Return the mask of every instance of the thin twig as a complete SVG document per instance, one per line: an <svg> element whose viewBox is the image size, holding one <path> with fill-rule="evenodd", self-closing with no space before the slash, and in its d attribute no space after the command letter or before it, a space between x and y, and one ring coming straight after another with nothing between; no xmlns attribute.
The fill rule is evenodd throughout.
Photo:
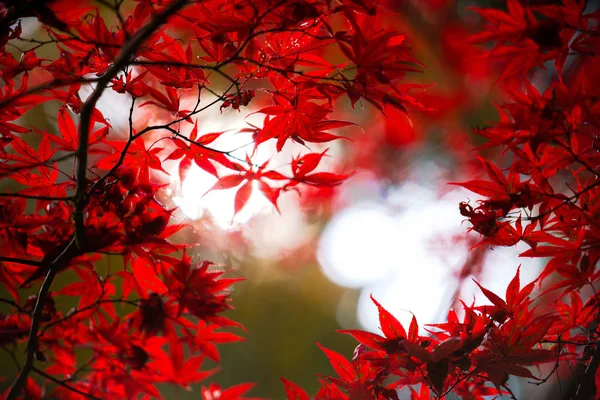
<svg viewBox="0 0 600 400"><path fill-rule="evenodd" d="M46 196L36 195L28 195L17 193L0 193L0 197L8 197L28 199L36 200L51 201L69 201L73 199L73 197L72 196L60 197Z"/></svg>
<svg viewBox="0 0 600 400"><path fill-rule="evenodd" d="M7 348L3 346L2 345L2 349L6 351L12 359L16 366L19 371L21 368L20 364L15 356L15 354Z"/></svg>
<svg viewBox="0 0 600 400"><path fill-rule="evenodd" d="M41 320L41 316L48 293L56 273L56 269L52 268L48 270L48 271L40 289L32 316L31 321L31 326L26 349L26 361L20 373L11 388L6 399L9 400L16 400L24 386L27 378L33 367L34 357L37 350L37 334Z"/></svg>
<svg viewBox="0 0 600 400"><path fill-rule="evenodd" d="M512 400L518 400L515 394L514 393L507 384L502 385L502 386L509 394Z"/></svg>
<svg viewBox="0 0 600 400"><path fill-rule="evenodd" d="M126 43L113 64L103 76L99 78L97 86L82 107L79 135L79 145L77 151L78 164L77 175L77 186L75 196L75 227L76 231L72 241L66 246L64 250L48 267L48 271L39 291L31 320L31 326L26 349L26 360L22 370L10 389L6 400L15 400L20 395L29 374L34 367L34 358L37 348L38 331L40 326L42 313L49 290L57 271L61 265L67 264L76 252L71 251L73 246L77 245L81 249L84 231L83 210L86 204L87 170L88 147L91 116L95 108L96 103L108 84L129 61L131 57L142 43L161 25L173 14L185 6L186 0L177 0L172 3L150 21L147 25L142 28Z"/></svg>
<svg viewBox="0 0 600 400"><path fill-rule="evenodd" d="M17 308L21 313L30 314L24 310L19 304L11 300L6 299L4 298L0 298L0 303L3 303L11 305L11 306Z"/></svg>
<svg viewBox="0 0 600 400"><path fill-rule="evenodd" d="M65 388L86 398L94 400L101 400L101 399L88 393L86 393L70 385L65 382L58 379L35 367L33 367L32 370L39 375Z"/></svg>
<svg viewBox="0 0 600 400"><path fill-rule="evenodd" d="M133 136L133 114L136 98L132 96L132 101L129 113L129 138L127 142L121 152L120 156L118 160L108 172L94 183L88 191L88 195L92 193L95 189L97 187L107 180L111 176L113 176L116 171L123 163L130 145L134 141Z"/></svg>
<svg viewBox="0 0 600 400"><path fill-rule="evenodd" d="M123 299L107 299L105 300L98 300L92 304L88 306L75 310L69 313L63 317L52 321L46 324L42 329L39 335L41 336L50 328L56 325L66 321L79 314L93 309L99 306L100 304L111 303L115 304L116 303L128 304L137 307L140 305L136 302ZM100 298L104 296L103 293Z"/></svg>
<svg viewBox="0 0 600 400"><path fill-rule="evenodd" d="M538 220L556 211L564 206L568 204L572 204L572 201L577 199L582 195L588 191L600 185L600 180L595 181L595 182L584 188L578 192L567 198L561 203L551 209L532 217L531 217L526 220Z"/></svg>
<svg viewBox="0 0 600 400"><path fill-rule="evenodd" d="M76 156L76 153L69 153L44 162L39 162L28 164L23 164L16 166L11 169L9 164L0 165L0 178L4 178L13 173L16 173L27 169L31 169L42 166L47 166L48 164L52 164L63 161Z"/></svg>
<svg viewBox="0 0 600 400"><path fill-rule="evenodd" d="M573 395L570 399L573 400L582 400L589 399L593 392L594 388L594 377L598 368L600 364L600 346L596 345L595 350L585 370L583 378L579 379L579 383Z"/></svg>
<svg viewBox="0 0 600 400"><path fill-rule="evenodd" d="M86 78L78 77L71 80L60 79L56 79L50 82L33 87L22 93L17 92L11 95L0 100L0 110L20 97L29 95L63 86L71 85L75 83L90 83L97 82L100 78Z"/></svg>
<svg viewBox="0 0 600 400"><path fill-rule="evenodd" d="M0 256L0 262L8 262L17 263L25 265L35 266L38 267L42 266L42 263L39 261L24 259L12 257L2 256Z"/></svg>
<svg viewBox="0 0 600 400"><path fill-rule="evenodd" d="M112 65L98 81L96 87L90 96L87 98L82 107L79 131L79 144L77 152L78 160L77 181L78 183L75 195L75 208L74 215L77 243L80 249L83 244L84 239L84 220L83 211L87 203L86 179L87 171L88 147L91 118L97 102L100 98L110 82L127 64L131 62L131 57L148 37L150 37L159 26L166 22L168 18L182 8L186 2L185 0L177 0L170 4L164 11L157 15L146 25L137 32L124 46Z"/></svg>

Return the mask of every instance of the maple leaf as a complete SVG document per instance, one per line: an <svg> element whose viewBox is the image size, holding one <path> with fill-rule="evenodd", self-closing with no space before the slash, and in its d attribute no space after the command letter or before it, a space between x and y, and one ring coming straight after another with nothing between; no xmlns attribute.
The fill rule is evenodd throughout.
<svg viewBox="0 0 600 400"><path fill-rule="evenodd" d="M153 355L154 359L150 364L159 371L165 381L184 386L201 381L215 373L215 370L199 371L204 359L202 355L184 358L183 347L179 341L177 340L169 342L169 352L168 356L160 349L156 349Z"/></svg>
<svg viewBox="0 0 600 400"><path fill-rule="evenodd" d="M216 324L211 324L201 320L191 330L193 334L187 340L189 347L193 350L198 349L209 358L216 362L220 362L220 355L215 344L229 343L241 341L245 341L245 338L230 332L216 331L222 327Z"/></svg>
<svg viewBox="0 0 600 400"><path fill-rule="evenodd" d="M485 57L508 60L507 64L499 78L501 80L517 75L523 77L528 71L537 66L541 67L545 61L554 59L556 68L561 74L568 52L568 44L575 32L563 16L559 17L549 9L545 9L549 18L541 19L537 18L530 7L521 4L520 0L507 0L507 12L494 9L470 8L482 16L489 23L485 31L473 35L470 40L475 43L485 42L491 40L496 41L495 47L486 53ZM536 9L543 12L544 8Z"/></svg>
<svg viewBox="0 0 600 400"><path fill-rule="evenodd" d="M248 397L244 397L244 394L253 388L255 384L249 383L245 383L243 384L239 384L226 389L222 389L219 385L215 384L210 384L208 388L204 387L201 390L202 396L202 400L254 400Z"/></svg>
<svg viewBox="0 0 600 400"><path fill-rule="evenodd" d="M354 124L349 122L326 119L333 110L325 105L321 105L311 101L306 91L295 94L292 100L285 96L275 96L276 104L262 108L256 112L265 114L263 125L255 139L255 147L270 139L277 138L276 151L281 151L286 141L290 138L302 144L306 142L313 142L317 143L326 142L341 138L326 131Z"/></svg>
<svg viewBox="0 0 600 400"><path fill-rule="evenodd" d="M288 400L310 400L310 396L300 387L294 383L284 378L280 378L284 384L287 397Z"/></svg>
<svg viewBox="0 0 600 400"><path fill-rule="evenodd" d="M191 110L180 110L180 97L177 92L176 89L170 86L165 86L166 96L162 93L154 88L149 87L149 95L155 99L144 102L139 106L142 107L149 105L153 105L157 107L165 110L178 117L183 118L186 122L192 123L192 120L189 115Z"/></svg>
<svg viewBox="0 0 600 400"><path fill-rule="evenodd" d="M416 341L418 337L417 335L418 327L415 319L411 322L410 333L410 338L408 338L405 329L397 319L383 307L371 296L371 299L378 309L380 327L384 336L369 332L357 330L338 330L339 333L349 334L363 344L373 349L385 351L391 354L405 351L401 344L406 340Z"/></svg>
<svg viewBox="0 0 600 400"><path fill-rule="evenodd" d="M62 288L56 293L68 296L76 296L80 298L79 305L80 309L88 308L102 300L106 297L113 295L115 292L114 286L110 283L105 281L101 281L99 276L95 272L86 270L85 268L74 268L81 281L72 283ZM116 319L116 313L114 309L113 303L105 302L100 308L110 316ZM90 313L98 312L99 310L92 309Z"/></svg>
<svg viewBox="0 0 600 400"><path fill-rule="evenodd" d="M491 316L496 320L502 322L506 317L510 316L512 317L523 308L528 308L532 301L529 297L535 286L536 281L531 282L521 289L520 288L520 266L519 266L514 277L509 284L506 291L506 301L482 286L476 280L475 282L487 298L493 303L493 307L483 306L476 308L481 310Z"/></svg>
<svg viewBox="0 0 600 400"><path fill-rule="evenodd" d="M209 148L208 145L226 132L220 132L208 133L197 138L197 123L194 123L194 127L191 132L189 138L190 143L189 145L183 140L172 138L177 148L168 155L165 160L177 160L183 158L179 165L179 172L180 182L183 182L187 173L193 162L202 169L218 178L218 173L213 162L216 162L230 169L239 170L241 167L234 163L222 152Z"/></svg>
<svg viewBox="0 0 600 400"><path fill-rule="evenodd" d="M144 52L144 56L150 61L143 66L153 75L158 78L161 83L167 87L185 88L189 89L194 87L203 85L206 80L206 76L201 68L193 68L195 59L190 41L184 51L180 43L165 33L161 33L159 36L162 42L160 47ZM178 112L178 106L179 102L173 100L174 97L169 89L167 92L171 101L166 101L149 87L150 94L164 105L171 105L173 111L176 107ZM185 113L181 112L177 115L181 116Z"/></svg>
<svg viewBox="0 0 600 400"><path fill-rule="evenodd" d="M275 208L279 211L278 200L281 188L274 187L265 181L265 179L274 180L288 180L284 175L276 171L266 169L268 161L257 167L253 166L250 161L248 156L247 161L251 167L247 168L240 165L235 167L241 173L237 174L221 176L217 182L205 193L205 195L214 190L224 190L234 188L241 185L237 191L234 200L234 216L238 214L247 203L255 187L272 203Z"/></svg>
<svg viewBox="0 0 600 400"><path fill-rule="evenodd" d="M189 257L185 253L180 260L170 260L172 267L166 278L166 284L170 292L175 293L178 310L176 314L180 315L183 311L187 311L199 318L218 324L221 320L215 315L229 308L227 289L234 283L244 278L220 278L226 271L209 271L209 267L214 263L206 261L196 264L192 264Z"/></svg>
<svg viewBox="0 0 600 400"><path fill-rule="evenodd" d="M401 388L410 387L412 399L454 392L456 396L477 400L509 393L501 389L510 375L537 379L529 368L574 359L593 365L594 331L600 303L594 294L584 302L582 288L598 283L600 192L598 174L600 139L598 92L599 12L590 10L582 0L543 3L508 0L505 8L473 8L486 23L470 40L488 47L471 50L464 39L470 29L439 5L419 4L415 10L442 23L420 36L401 15L389 15L373 0L321 1L138 1L130 7L82 6L75 0L54 0L42 5L12 0L3 2L0 26L0 177L7 179L0 197L0 281L13 300L3 299L0 342L16 361L16 349L26 348L25 362L6 397L39 399L45 394L59 398L160 398L159 385L167 383L186 388L214 373L200 368L206 358L219 362L218 344L242 339L224 328L242 327L221 314L231 308L230 287L239 278L224 278L220 267L207 261L195 264L186 251L191 247L173 237L185 224L170 224L174 211L164 205L165 162L177 161L180 183L193 163L218 178L213 190L236 189L234 215L242 210L257 189L278 209L279 193L308 186L330 189L353 175L320 169L328 152L311 151L288 158L291 173L285 174L210 146L226 131L199 135L196 123L210 107L238 109L254 104L263 121L237 131L251 134L254 150L271 140L279 152L292 142L305 146L342 139L351 123L337 118L345 103L353 107L362 100L382 112L392 108L425 132L432 122L450 132L458 160L465 154L460 115L481 98L473 95L494 80L492 68L482 67L481 58L500 64L497 92L508 100L498 107L499 120L475 131L484 138L479 165L486 174L457 184L484 197L476 206L462 201L459 211L483 237L478 245L511 246L524 241L530 248L521 255L548 259L538 279L521 288L519 269L507 287L504 299L478 284L491 306L464 305L463 319L450 309L446 321L428 326L429 336L420 336L415 316L407 329L376 301L382 333L344 330L359 341L352 360L322 347L338 376L320 376L316 400L398 400ZM432 66L444 66L439 85L449 73L453 77L451 101L415 93L431 85L407 81L408 74L425 68L410 51L410 42L432 56ZM349 152L343 164L373 170L378 177L389 175L388 152L382 152L376 135L361 135L358 156ZM110 124L122 110L113 110L106 118L98 108L106 88L135 99L124 126ZM200 393L205 400L244 399L252 384L242 384L226 389L207 383ZM34 108L47 102L57 109L57 129L39 127ZM552 81L542 93L526 76L553 63ZM48 40L31 37L21 19L36 17ZM283 380L287 398L306 400L311 396L290 381ZM188 97L209 91L216 100L185 110ZM77 279L55 289L54 275L70 269ZM539 282L547 310L532 306L534 282ZM55 297L70 296L77 308L65 311ZM440 38L452 46L442 46L441 60L428 38ZM505 169L495 164L493 147L501 151ZM190 136L181 135L181 123L194 123ZM26 298L21 287L34 286L38 294ZM413 108L427 113L413 116Z"/></svg>

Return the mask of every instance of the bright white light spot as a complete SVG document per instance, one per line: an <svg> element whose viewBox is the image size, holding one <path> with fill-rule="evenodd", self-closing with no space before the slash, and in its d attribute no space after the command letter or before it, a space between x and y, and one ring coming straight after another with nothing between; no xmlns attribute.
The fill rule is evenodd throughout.
<svg viewBox="0 0 600 400"><path fill-rule="evenodd" d="M245 225L243 230L244 236L253 246L253 252L254 256L266 259L274 259L283 255L287 252L292 251L308 241L312 235L312 230L305 220L304 215L298 204L298 198L295 193L289 192L281 195L279 199L278 204L281 214L274 212L269 213L268 218L261 218L253 219L250 223Z"/></svg>
<svg viewBox="0 0 600 400"><path fill-rule="evenodd" d="M234 216L234 200L238 188L213 191L203 196L217 181L214 176L193 164L180 188L178 169L178 162L173 162L170 171L174 201L185 215L191 219L196 219L209 214L222 229L232 229L246 223L254 216L260 214L269 214L273 217L264 225L249 227L260 232L252 236L258 256L269 258L280 250L293 247L292 243L298 244L306 239L306 235L295 231L303 222L303 217L297 210L298 205L296 200L289 208L296 211L283 210L284 203L279 204L283 217L277 214L274 206L262 195L255 184L251 197L240 212ZM322 151L330 146L334 155L336 147L335 143L311 145L309 151L305 146L295 145L289 141L280 153L276 149L276 141L272 140L261 144L258 148L254 149L254 143L251 132L239 133L242 128L247 128L249 123L255 126L261 126L264 116L260 114L254 114L252 107L244 107L241 113L227 108L221 112L217 104L192 117L198 128L198 138L207 133L224 132L218 139L207 145L211 148L229 152L230 160L246 168L250 167L245 161L247 154L255 166L261 165L268 160L267 168L289 174L289 164L292 157L302 153ZM193 109L197 100L196 96L182 99L181 109ZM325 157L316 171L330 170L334 157ZM194 124L182 123L178 126L180 133L189 137ZM213 162L220 177L237 173ZM203 95L200 105L209 104L216 99L209 95ZM281 193L280 202L288 201L291 196ZM282 182L266 181L273 187L278 187ZM165 121L153 121L150 116L150 124L159 124ZM262 246L270 246L269 250L259 251Z"/></svg>
<svg viewBox="0 0 600 400"><path fill-rule="evenodd" d="M131 106L132 98L128 93L120 94L111 89L105 89L96 104L96 108L100 111L106 120L110 123L113 128L110 133L118 132L121 136L125 137L127 129L129 125L129 110ZM81 86L79 93L82 99L87 99L96 88L96 83L88 83ZM122 72L117 75L117 77L125 76ZM95 78L96 76L92 74L87 77Z"/></svg>
<svg viewBox="0 0 600 400"><path fill-rule="evenodd" d="M208 212L217 224L223 228L230 228L234 225L246 222L252 217L266 208L270 208L270 204L258 191L255 187L245 207L234 218L234 202L236 189L216 190L207 193L213 186L217 182L217 178L193 164L192 164L182 185L179 195L173 197L174 202L178 205L183 213L191 219L198 219Z"/></svg>
<svg viewBox="0 0 600 400"><path fill-rule="evenodd" d="M318 250L318 259L326 275L334 282L342 286L356 288L372 282L376 282L401 265L400 254L397 239L399 232L398 227L391 216L384 207L373 204L364 205L344 210L335 216L322 234Z"/></svg>
<svg viewBox="0 0 600 400"><path fill-rule="evenodd" d="M452 297L457 285L457 279L452 276L451 271L445 269L442 263L434 265L430 264L423 268L417 265L410 267L404 268L388 279L366 287L362 289L357 306L357 312L359 323L367 329L374 332L380 332L377 308L370 298L371 294L382 306L396 317L407 330L414 314L417 319L421 334L425 333L424 324L439 322L447 312Z"/></svg>
<svg viewBox="0 0 600 400"><path fill-rule="evenodd" d="M507 286L513 278L519 265L521 265L520 274L521 288L535 279L536 279L540 272L543 265L542 261L538 258L519 258L518 255L529 248L525 243L520 243L516 246L512 247L497 247L487 252L482 273L476 279L485 287L504 299ZM469 305L474 298L477 305L491 304L474 282L470 278L465 281L461 291L460 297Z"/></svg>
<svg viewBox="0 0 600 400"><path fill-rule="evenodd" d="M405 196L420 200L411 202L395 220L399 233L394 239L399 253L400 266L389 279L363 288L357 309L359 322L368 329L375 330L379 327L377 310L369 298L370 293L406 326L410 324L412 313L416 316L422 331L424 324L437 322L441 314L445 313L456 290L458 282L454 275L456 270L466 261L468 250L465 245L452 242L451 237L462 232L461 224L462 218L457 211L456 193L452 192L437 200L433 191L427 188L410 185L403 189Z"/></svg>
<svg viewBox="0 0 600 400"><path fill-rule="evenodd" d="M443 262L446 267L459 264L466 258L466 248L454 248L452 252L436 252L437 245L434 240L435 236L445 237L460 232L462 217L456 212L457 207L453 197L448 195L439 200L429 200L419 197L422 201L404 209L401 213L395 214L387 207L373 203L359 204L342 211L333 218L323 233L319 246L319 260L327 276L340 285L350 287L361 287L378 281L392 271L419 270L429 274L430 266L436 266Z"/></svg>
<svg viewBox="0 0 600 400"><path fill-rule="evenodd" d="M438 199L433 190L422 185L408 184L392 192L390 201L401 209L394 214L390 207L384 205L360 204L342 211L331 221L322 236L319 248L319 259L327 276L336 283L349 287L362 287L357 310L359 322L367 329L377 331L379 326L377 310L369 298L370 293L404 324L409 325L414 312L422 329L424 324L437 322L447 310L458 286L455 274L467 259L468 250L465 244L452 242L452 237L467 230L461 224L463 217L458 213L457 204L466 195L460 190L450 192Z"/></svg>
<svg viewBox="0 0 600 400"><path fill-rule="evenodd" d="M40 30L41 24L37 18L33 17L26 17L19 20L21 27L21 33L20 38L29 38L33 37L36 32ZM11 25L14 26L16 25Z"/></svg>
<svg viewBox="0 0 600 400"><path fill-rule="evenodd" d="M368 171L361 171L351 178L345 183L339 187L336 201L340 204L336 204L338 209L348 204L369 203L378 202L385 189L382 183L378 180L376 176Z"/></svg>
<svg viewBox="0 0 600 400"><path fill-rule="evenodd" d="M179 180L178 168L179 162L175 162L170 170L172 187L174 192L173 201L187 217L194 220L209 214L218 226L224 229L231 229L246 222L252 217L264 211L272 211L273 207L269 201L261 194L254 183L251 197L239 213L234 216L234 203L237 190L241 185L235 188L209 191L218 180L215 176L202 169L193 162L182 184ZM197 124L198 138L207 133L226 132L207 146L222 151L231 151L231 155L237 158L230 160L248 168L250 167L243 161L248 153L252 153L252 140L251 135L235 133L240 129L246 127L245 114L231 110L225 110L221 113L218 106L214 105L191 119ZM251 161L256 164L266 161L273 154L272 149L262 145L252 156ZM220 176L237 174L213 162ZM180 127L182 134L189 136L194 124L182 123ZM181 108L194 109L195 99L187 98ZM205 96L200 104L208 104L215 99Z"/></svg>
<svg viewBox="0 0 600 400"><path fill-rule="evenodd" d="M390 191L387 201L393 206L360 203L342 211L334 217L322 235L319 247L319 259L326 275L334 282L346 287L362 287L357 307L358 321L368 330L377 332L379 328L378 311L370 299L370 294L407 327L415 314L423 335L425 324L436 323L444 320L453 298L459 289L458 273L467 260L469 250L465 242L453 240L455 236L464 234L468 228L462 223L464 219L458 212L458 203L471 195L463 190L452 190L439 199L434 190L422 185L410 183ZM482 284L502 297L519 264L523 265L521 269L522 286L536 278L541 266L538 259L518 259L518 254L527 249L526 244L511 248L499 247L487 252L482 274L477 278ZM471 279L467 278L460 289L460 297L470 304L474 296L477 304L490 304ZM392 207L401 210L392 215Z"/></svg>

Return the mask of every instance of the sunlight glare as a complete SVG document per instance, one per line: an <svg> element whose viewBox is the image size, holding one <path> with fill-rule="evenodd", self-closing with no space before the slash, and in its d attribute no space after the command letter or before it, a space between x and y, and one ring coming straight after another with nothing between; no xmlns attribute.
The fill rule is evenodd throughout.
<svg viewBox="0 0 600 400"><path fill-rule="evenodd" d="M504 299L507 286L514 277L519 265L521 265L520 276L521 287L522 287L537 278L543 266L542 259L538 258L519 258L519 254L528 249L530 247L521 241L516 246L510 247L498 247L494 248L487 253L482 273L476 279L485 287ZM483 294L472 279L465 280L460 297L465 300L468 304L475 298L476 303L483 305L491 303Z"/></svg>
<svg viewBox="0 0 600 400"><path fill-rule="evenodd" d="M319 262L328 278L338 285L351 288L356 288L383 278L391 271L398 267L401 260L396 238L399 233L397 225L393 221L392 217L383 206L373 203L360 205L341 211L332 219L321 236L317 254Z"/></svg>
<svg viewBox="0 0 600 400"><path fill-rule="evenodd" d="M344 210L334 217L323 233L319 247L319 260L327 277L334 282L342 286L361 289L356 311L359 323L366 329L375 332L379 331L378 310L371 300L370 294L408 328L414 313L419 324L421 334L426 334L425 325L445 320L453 298L460 290L459 297L469 304L474 300L479 304L490 304L469 276L459 289L458 272L467 260L469 250L465 242L451 239L456 235L463 235L468 229L463 223L464 218L458 212L458 202L467 198L468 193L461 189L455 189L438 198L434 190L423 185L409 183L393 190L387 201L400 209L396 214L392 214L392 205L359 203ZM518 258L518 254L529 248L522 243L513 247L498 247L488 250L482 272L477 278L480 283L502 297L517 268L518 264L522 264L521 275L522 286L536 278L543 266L538 259Z"/></svg>
<svg viewBox="0 0 600 400"><path fill-rule="evenodd" d="M242 210L234 216L234 202L238 187L224 190L210 190L217 181L216 177L202 169L193 162L179 189L178 166L177 161L169 172L174 190L173 201L188 218L195 220L209 214L221 229L231 229L246 222L252 217L264 211L271 211L274 207L259 191L254 183L253 191L248 201ZM244 159L247 153L251 153L253 148L245 146L252 141L248 134L239 134L235 132L246 126L245 114L231 110L225 110L222 115L216 106L203 111L195 121L198 127L198 137L210 133L227 131L209 146L221 150L234 150L231 154L240 159ZM252 158L253 163L259 163L269 158L273 152L264 145L256 151ZM236 173L216 166L220 176ZM190 132L193 126L189 124L187 128Z"/></svg>
<svg viewBox="0 0 600 400"><path fill-rule="evenodd" d="M322 235L319 247L319 260L327 277L338 285L354 288L362 288L357 307L358 320L367 329L377 332L379 324L376 307L369 298L371 294L403 323L410 324L413 312L421 325L435 322L450 306L449 302L457 289L458 281L454 278L455 272L467 260L468 250L465 244L451 242L451 237L466 230L461 224L463 218L458 212L457 202L464 197L464 190L454 190L437 199L435 190L412 182L393 191L393 202L399 210L394 212L392 206L384 203L359 203L342 211L332 219Z"/></svg>
<svg viewBox="0 0 600 400"><path fill-rule="evenodd" d="M128 93L121 94L111 89L104 91L96 103L96 107L102 114L105 119L110 123L113 128L110 132L113 136L115 133L125 139L129 120L129 110L131 106L132 98ZM96 88L96 83L90 83L86 84L82 84L79 90L79 94L83 100L87 99ZM123 71L117 74L117 78L124 76ZM87 78L95 78L95 75L91 74Z"/></svg>
<svg viewBox="0 0 600 400"><path fill-rule="evenodd" d="M420 202L414 202L400 213L396 219L399 234L396 238L396 247L401 249L400 266L389 279L363 288L357 308L359 323L371 330L375 330L379 326L377 310L369 297L370 293L405 325L409 326L413 313L417 318L422 333L424 324L436 322L450 305L450 301L457 287L458 282L453 273L466 261L468 250L464 244L455 243L449 247L441 241L461 232L462 217L457 211L457 192L451 192L436 200L434 191L425 187L415 188L411 186L404 194L409 197L411 193L421 193Z"/></svg>
<svg viewBox="0 0 600 400"><path fill-rule="evenodd" d="M200 218L208 212L220 228L231 228L236 224L241 224L246 222L253 216L264 210L272 207L268 200L262 196L255 186L251 196L244 208L234 217L234 202L236 189L220 190L209 191L217 181L217 178L200 168L196 164L192 164L182 185L179 194L172 197L175 203L186 216L193 220Z"/></svg>

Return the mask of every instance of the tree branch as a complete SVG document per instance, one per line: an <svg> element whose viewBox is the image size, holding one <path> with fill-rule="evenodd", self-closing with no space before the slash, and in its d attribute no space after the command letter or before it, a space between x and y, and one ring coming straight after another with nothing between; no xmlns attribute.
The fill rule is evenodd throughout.
<svg viewBox="0 0 600 400"><path fill-rule="evenodd" d="M595 350L585 370L582 378L577 380L580 382L577 385L573 395L569 398L572 400L586 400L591 398L597 388L595 388L594 382L594 378L597 370L600 364L600 346L597 344Z"/></svg>
<svg viewBox="0 0 600 400"><path fill-rule="evenodd" d="M37 334L41 320L40 319L49 290L56 273L55 269L51 267L47 273L39 292L31 320L31 327L26 349L26 358L25 363L21 371L10 390L7 396L6 400L16 400L24 386L28 376L33 367L34 356L37 349Z"/></svg>
<svg viewBox="0 0 600 400"><path fill-rule="evenodd" d="M128 150L131 144L134 140L133 133L133 113L135 105L136 98L133 96L129 112L129 137L127 142L121 152L119 159L107 173L96 181L91 187L88 192L88 195L92 193L96 187L97 187L107 180L111 176L112 176L123 163L126 156Z"/></svg>
<svg viewBox="0 0 600 400"><path fill-rule="evenodd" d="M4 303L16 308L17 308L18 311L22 313L29 314L29 313L24 310L19 304L11 300L6 299L4 298L0 298L0 303Z"/></svg>
<svg viewBox="0 0 600 400"><path fill-rule="evenodd" d="M137 32L124 46L112 65L103 76L99 78L96 87L90 96L86 100L82 107L79 131L79 144L77 152L78 159L77 180L78 183L75 195L75 208L74 215L77 245L81 248L84 234L84 222L83 211L87 203L86 180L89 136L91 117L97 102L112 79L130 62L130 58L150 35L172 15L181 9L185 4L186 0L175 0L165 10L158 14L146 25Z"/></svg>
<svg viewBox="0 0 600 400"><path fill-rule="evenodd" d="M532 217L525 219L533 221L538 220L556 211L564 206L568 204L572 204L573 200L578 200L581 195L594 188L600 185L600 180L596 180L595 182L589 185L578 192L567 198L561 203L551 209L539 214Z"/></svg>
<svg viewBox="0 0 600 400"><path fill-rule="evenodd" d="M172 15L182 8L185 4L186 0L175 0L160 13L155 16L147 25L142 28L126 43L113 64L102 77L98 79L97 86L82 106L79 134L79 144L76 155L78 159L77 178L77 186L75 196L75 227L76 231L73 239L65 249L48 267L48 271L40 289L32 316L31 327L26 349L26 361L19 375L12 386L7 396L7 400L16 400L23 388L29 374L33 369L34 357L37 347L38 332L41 320L40 319L49 290L59 266L64 263L68 263L73 256L79 253L71 251L73 246L77 246L81 249L84 232L83 210L87 202L86 190L87 184L87 165L89 134L91 119L96 103L101 96L107 85L129 61L130 58L144 41L161 25Z"/></svg>
<svg viewBox="0 0 600 400"><path fill-rule="evenodd" d="M72 199L72 197L71 196L61 197L43 196L33 195L27 195L16 193L0 193L0 197L8 197L28 199L38 200L53 201L68 201Z"/></svg>
<svg viewBox="0 0 600 400"><path fill-rule="evenodd" d="M41 331L40 336L42 336L48 329L52 327L68 320L83 312L91 310L103 304L108 303L118 304L116 303L128 304L139 308L139 304L134 301L130 301L125 299L120 298L118 299L98 300L94 303L88 306L82 308L76 309L63 317L52 321L46 324Z"/></svg>

